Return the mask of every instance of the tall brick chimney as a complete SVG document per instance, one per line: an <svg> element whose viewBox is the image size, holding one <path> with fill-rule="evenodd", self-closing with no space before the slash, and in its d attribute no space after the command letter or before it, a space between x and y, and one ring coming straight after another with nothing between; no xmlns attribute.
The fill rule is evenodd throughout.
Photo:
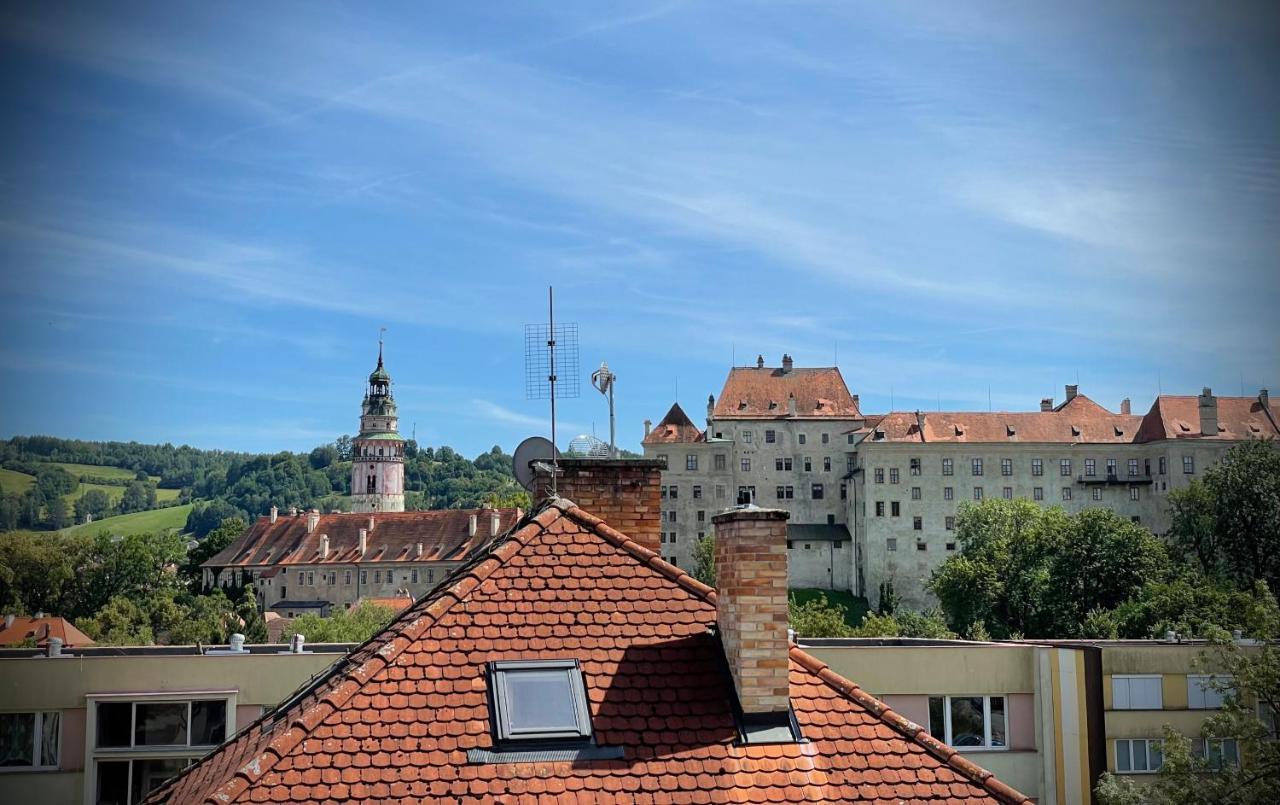
<svg viewBox="0 0 1280 805"><path fill-rule="evenodd" d="M1120 408L1120 413L1123 415L1131 415L1131 402L1130 398L1125 398L1121 401Z"/></svg>
<svg viewBox="0 0 1280 805"><path fill-rule="evenodd" d="M714 516L717 587L717 625L745 721L780 722L789 710L789 654L787 566L787 522L789 512L748 506L728 510Z"/></svg>
<svg viewBox="0 0 1280 805"><path fill-rule="evenodd" d="M644 437L649 437L652 427L652 421L649 419L645 419L643 423L644 431Z"/></svg>
<svg viewBox="0 0 1280 805"><path fill-rule="evenodd" d="M1065 385L1065 391L1066 401L1069 402L1075 398L1078 394L1078 385L1072 384Z"/></svg>
<svg viewBox="0 0 1280 805"><path fill-rule="evenodd" d="M788 354L784 354L782 358L782 368L783 372L791 372L793 368L793 358Z"/></svg>
<svg viewBox="0 0 1280 805"><path fill-rule="evenodd" d="M1199 416L1202 436L1218 436L1218 408L1216 398L1209 387L1204 387L1202 393L1198 399Z"/></svg>
<svg viewBox="0 0 1280 805"><path fill-rule="evenodd" d="M1259 392L1258 399L1261 406L1265 409L1269 408L1269 390L1263 387Z"/></svg>
<svg viewBox="0 0 1280 805"><path fill-rule="evenodd" d="M757 369L763 369L765 364L764 359L762 355L757 355L756 365Z"/></svg>
<svg viewBox="0 0 1280 805"><path fill-rule="evenodd" d="M1052 396L1047 398L1042 398L1040 404L1040 412L1051 412L1053 409L1053 400Z"/></svg>
<svg viewBox="0 0 1280 805"><path fill-rule="evenodd" d="M656 553L661 554L660 535L661 527L660 472L664 467L663 461L652 459L561 458L558 463L557 495L572 501L586 511L601 518L609 525ZM550 473L539 469L535 481L536 498L544 499L550 495Z"/></svg>

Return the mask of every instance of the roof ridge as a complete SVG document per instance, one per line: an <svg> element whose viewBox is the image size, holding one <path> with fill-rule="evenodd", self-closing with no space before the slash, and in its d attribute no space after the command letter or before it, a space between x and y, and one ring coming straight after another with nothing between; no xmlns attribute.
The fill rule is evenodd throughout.
<svg viewBox="0 0 1280 805"><path fill-rule="evenodd" d="M660 555L640 544L628 536L610 526L601 518L586 511L570 500L558 498L552 501L551 505L559 508L562 512L607 541L629 553L641 563L665 576L699 598L714 605L716 601L716 593L715 589L699 581L680 568L662 559Z"/></svg>
<svg viewBox="0 0 1280 805"><path fill-rule="evenodd" d="M793 644L789 650L789 658L811 673L836 692L860 705L888 726L919 745L950 768L1003 802L1018 805L1032 802L1030 798L996 778L993 773L965 758L955 749L937 740L922 727L899 714L882 701L863 690L858 684L836 673L824 662Z"/></svg>
<svg viewBox="0 0 1280 805"><path fill-rule="evenodd" d="M205 795L204 801L222 805L236 800L252 782L269 771L332 713L359 691L365 681L391 663L427 628L482 583L485 578L523 548L531 538L542 533L557 517L549 515L556 507L548 506L505 537L491 543L488 550L461 566L449 577L453 583L442 584L406 609L386 627L353 651L327 674L303 687L286 700L286 712L299 708L303 711L288 720L288 729L257 749L253 756L241 764L227 781ZM188 775L216 753L210 753L151 793L157 794ZM265 713L239 733L244 736L278 711L277 707ZM315 700L304 706L309 693Z"/></svg>

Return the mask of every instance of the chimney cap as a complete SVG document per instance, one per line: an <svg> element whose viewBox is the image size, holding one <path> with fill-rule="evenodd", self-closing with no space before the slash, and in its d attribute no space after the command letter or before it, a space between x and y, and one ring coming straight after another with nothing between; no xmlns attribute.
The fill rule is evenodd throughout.
<svg viewBox="0 0 1280 805"><path fill-rule="evenodd" d="M732 508L713 515L712 519L713 525L731 521L752 520L768 521L773 520L787 520L790 516L790 512L781 509L765 508L752 505Z"/></svg>
<svg viewBox="0 0 1280 805"><path fill-rule="evenodd" d="M1203 388L1201 396L1208 398L1213 396L1213 393L1211 387L1205 386Z"/></svg>

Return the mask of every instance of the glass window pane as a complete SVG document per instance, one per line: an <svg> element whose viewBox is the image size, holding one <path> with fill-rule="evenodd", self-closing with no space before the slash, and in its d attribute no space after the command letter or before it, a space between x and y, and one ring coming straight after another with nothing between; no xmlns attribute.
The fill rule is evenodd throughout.
<svg viewBox="0 0 1280 805"><path fill-rule="evenodd" d="M944 713L944 697L929 697L929 725L930 735L941 742L946 743Z"/></svg>
<svg viewBox="0 0 1280 805"><path fill-rule="evenodd" d="M1131 770L1129 754L1129 740L1116 740L1116 768L1118 772L1127 772Z"/></svg>
<svg viewBox="0 0 1280 805"><path fill-rule="evenodd" d="M150 792L175 775L188 764L188 759L155 759L133 760L132 789L132 802L137 803Z"/></svg>
<svg viewBox="0 0 1280 805"><path fill-rule="evenodd" d="M952 740L951 745L957 747L985 746L985 735L983 715L983 701L981 697L953 697L950 701L950 711Z"/></svg>
<svg viewBox="0 0 1280 805"><path fill-rule="evenodd" d="M506 673L506 684L510 694L509 713L512 732L577 729L577 717L568 672L561 670L543 671L511 671Z"/></svg>
<svg viewBox="0 0 1280 805"><path fill-rule="evenodd" d="M175 745L185 745L187 741L187 728L188 706L187 702L166 702L144 703L136 703L135 745L140 746Z"/></svg>
<svg viewBox="0 0 1280 805"><path fill-rule="evenodd" d="M1224 763L1228 765L1238 765L1239 761L1238 752L1238 745L1236 739L1227 739L1222 742L1222 755Z"/></svg>
<svg viewBox="0 0 1280 805"><path fill-rule="evenodd" d="M60 739L60 712L47 712L43 714L41 755L40 766L56 766L58 762Z"/></svg>
<svg viewBox="0 0 1280 805"><path fill-rule="evenodd" d="M128 778L130 761L97 761L97 790L96 801L97 805L127 805L128 799Z"/></svg>
<svg viewBox="0 0 1280 805"><path fill-rule="evenodd" d="M222 700L192 701L191 745L218 745L224 740L226 732L226 701Z"/></svg>
<svg viewBox="0 0 1280 805"><path fill-rule="evenodd" d="M1007 747L1005 701L1002 696L992 696L990 700L990 717L991 747Z"/></svg>
<svg viewBox="0 0 1280 805"><path fill-rule="evenodd" d="M1158 772L1162 766L1162 759L1161 742L1157 740L1149 742L1149 752L1151 769Z"/></svg>
<svg viewBox="0 0 1280 805"><path fill-rule="evenodd" d="M35 766L33 756L35 737L35 713L9 713L0 715L0 767Z"/></svg>
<svg viewBox="0 0 1280 805"><path fill-rule="evenodd" d="M97 737L96 746L101 747L127 747L131 745L131 733L132 703L124 702L99 702L96 707L96 729Z"/></svg>
<svg viewBox="0 0 1280 805"><path fill-rule="evenodd" d="M1138 771L1144 771L1148 770L1146 746L1146 742L1142 740L1132 740L1133 764L1133 770Z"/></svg>

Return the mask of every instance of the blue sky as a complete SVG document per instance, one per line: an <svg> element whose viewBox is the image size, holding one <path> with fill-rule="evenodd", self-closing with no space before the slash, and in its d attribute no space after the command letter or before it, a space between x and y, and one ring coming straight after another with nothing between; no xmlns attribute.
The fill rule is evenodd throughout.
<svg viewBox="0 0 1280 805"><path fill-rule="evenodd" d="M1144 411L1155 393L1280 389L1277 310L1280 299L1280 17L1273 4L786 3L690 4L347 4L8 4L0 17L0 65L7 113L0 138L0 433L179 442L241 450L305 449L352 431L382 325L404 425L426 444L449 444L469 454L546 431L546 404L523 398L523 324L543 319L546 285L556 285L559 319L580 324L583 375L606 359L618 375L620 444L637 447L644 418L659 419L676 396L696 420L732 362L791 353L801 366L838 364L866 410L962 408L1029 410L1070 382L1111 408L1127 395ZM582 377L582 397L563 403L561 434L608 429L605 405Z"/></svg>

